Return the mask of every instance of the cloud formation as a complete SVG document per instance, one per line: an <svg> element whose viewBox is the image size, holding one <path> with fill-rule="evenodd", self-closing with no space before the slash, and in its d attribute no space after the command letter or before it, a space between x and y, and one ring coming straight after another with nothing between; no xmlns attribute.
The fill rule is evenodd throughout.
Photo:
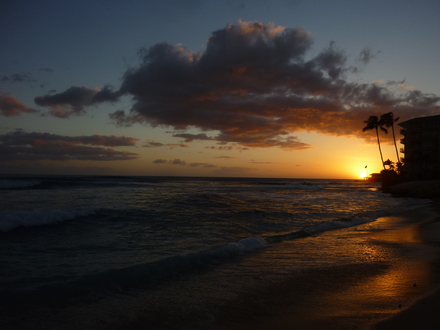
<svg viewBox="0 0 440 330"><path fill-rule="evenodd" d="M28 107L21 103L18 99L13 97L8 94L0 92L0 114L4 116L18 116L22 114L23 113L34 113L38 111L36 110Z"/></svg>
<svg viewBox="0 0 440 330"><path fill-rule="evenodd" d="M52 95L37 96L34 100L37 105L51 107L50 114L56 117L62 118L66 118L76 113L76 115L85 113L84 107L98 104L104 102L116 102L120 95L118 92L114 92L111 86L107 85L102 89L91 89L87 87L71 87L64 92Z"/></svg>
<svg viewBox="0 0 440 330"><path fill-rule="evenodd" d="M308 57L312 44L310 33L300 28L287 28L256 22L239 22L211 33L203 53L193 52L181 46L161 42L139 52L141 62L137 67L127 70L123 77L120 89L116 92L106 87L101 91L77 87L73 87L62 93L50 96L43 96L35 98L36 104L52 107L52 114L61 117L84 113L85 107L107 101L114 101L121 95L130 95L134 103L129 111L119 110L109 116L116 124L129 126L135 123L174 128L181 131L173 136L183 138L185 143L197 140L211 140L223 143L235 143L247 148L262 147L277 147L287 150L300 150L310 148L308 144L299 140L293 133L303 131L342 136L347 135L362 137L362 123L371 115L379 115L391 111L403 121L418 116L439 114L440 108L440 97L401 85L397 90L390 89L387 83L370 83L352 82L347 77L354 72L359 73L360 69L348 63L346 54L332 42L314 57ZM364 67L379 53L365 47L355 61ZM203 133L191 134L184 132L197 127ZM70 110L58 113L58 107L66 107Z"/></svg>
<svg viewBox="0 0 440 330"><path fill-rule="evenodd" d="M153 140L151 141L147 141L141 146L144 147L148 147L146 148L153 147L168 147L171 149L175 148L176 147L188 148L189 147L188 145L183 143L173 144L164 144Z"/></svg>
<svg viewBox="0 0 440 330"><path fill-rule="evenodd" d="M192 167L196 167L211 168L217 168L217 166L209 163L190 163L189 165Z"/></svg>
<svg viewBox="0 0 440 330"><path fill-rule="evenodd" d="M182 165L180 166L186 165L186 162L182 160L178 159L174 159L176 160L170 161L170 164L175 165Z"/></svg>
<svg viewBox="0 0 440 330"><path fill-rule="evenodd" d="M3 76L1 79L2 82L9 82L13 83L20 82L18 83L25 82L36 82L37 80L32 77L30 73L23 72L21 73L15 73L8 76Z"/></svg>
<svg viewBox="0 0 440 330"><path fill-rule="evenodd" d="M176 133L178 134L173 134L173 137L179 137L184 139L184 142L192 142L195 140L214 140L214 138L213 137L209 137L204 133L197 134L183 133Z"/></svg>
<svg viewBox="0 0 440 330"><path fill-rule="evenodd" d="M219 156L214 158L223 159L234 159L238 157L224 156Z"/></svg>
<svg viewBox="0 0 440 330"><path fill-rule="evenodd" d="M169 161L162 159L157 159L153 161L153 163L158 164L168 164L166 163L173 165L178 165L182 166L186 165L186 162L183 160L179 159L169 160Z"/></svg>
<svg viewBox="0 0 440 330"><path fill-rule="evenodd" d="M360 53L358 59L358 61L365 65L366 65L373 59L377 56L379 52L374 52L371 48L365 47Z"/></svg>
<svg viewBox="0 0 440 330"><path fill-rule="evenodd" d="M231 146L206 146L205 149L218 150L231 150L235 147ZM237 148L237 149L242 150L241 148Z"/></svg>
<svg viewBox="0 0 440 330"><path fill-rule="evenodd" d="M0 161L11 161L22 160L26 161L35 160L94 160L101 161L130 160L138 158L140 154L124 151L118 151L108 147L133 146L138 139L130 137L106 136L99 135L85 136L64 136L46 133L27 133L21 130L17 130L11 133L0 135Z"/></svg>

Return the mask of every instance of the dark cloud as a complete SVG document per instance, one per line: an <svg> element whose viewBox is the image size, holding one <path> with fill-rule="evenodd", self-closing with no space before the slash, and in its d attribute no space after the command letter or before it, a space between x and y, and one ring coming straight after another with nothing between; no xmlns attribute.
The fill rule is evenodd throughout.
<svg viewBox="0 0 440 330"><path fill-rule="evenodd" d="M396 86L404 85L405 83L405 79L404 79L400 81L388 80L385 84L388 86L394 86L398 85Z"/></svg>
<svg viewBox="0 0 440 330"><path fill-rule="evenodd" d="M48 67L44 68L41 68L40 71L49 72L50 73L54 71L54 70Z"/></svg>
<svg viewBox="0 0 440 330"><path fill-rule="evenodd" d="M110 146L114 147L123 146L133 146L138 139L127 137L92 135L94 136L75 136L77 137L63 136L46 133L27 133L21 130L18 130L11 133L0 135L0 161L11 161L22 160L26 161L33 160L92 160L103 161L126 160L136 159L140 156L135 153L124 151L117 151L111 148L97 147L102 146L106 147Z"/></svg>
<svg viewBox="0 0 440 330"><path fill-rule="evenodd" d="M220 147L214 146L208 146L204 148L208 149L221 150L231 150L235 147L231 146L218 146Z"/></svg>
<svg viewBox="0 0 440 330"><path fill-rule="evenodd" d="M184 133L179 133L177 134L173 134L173 137L177 137L184 138L184 142L191 142L195 140L213 140L213 138L212 137L208 137L205 133L196 134Z"/></svg>
<svg viewBox="0 0 440 330"><path fill-rule="evenodd" d="M36 110L28 107L23 104L17 99L13 97L8 94L0 92L0 114L4 116L18 116L23 113L34 113L38 111Z"/></svg>
<svg viewBox="0 0 440 330"><path fill-rule="evenodd" d="M4 82L13 82L11 83L20 82L36 82L37 80L33 78L32 77L30 73L27 73L23 72L21 73L17 73L2 77L1 81Z"/></svg>
<svg viewBox="0 0 440 330"><path fill-rule="evenodd" d="M337 49L334 42L332 41L327 48L322 51L314 60L321 70L334 80L340 78L343 73L347 70L344 66L347 60L347 58L343 50Z"/></svg>
<svg viewBox="0 0 440 330"><path fill-rule="evenodd" d="M175 159L175 160L169 162L170 164L175 165L182 165L180 166L186 165L186 162L184 161L179 159Z"/></svg>
<svg viewBox="0 0 440 330"><path fill-rule="evenodd" d="M143 144L143 147L168 147L171 149L173 149L175 147L180 147L185 148L189 147L189 146L183 143L173 144L165 144L152 140L154 141L148 141Z"/></svg>
<svg viewBox="0 0 440 330"><path fill-rule="evenodd" d="M287 150L302 150L312 147L292 134L299 131L316 132L329 135L366 137L368 133L362 134L362 123L371 115L380 115L392 110L401 121L420 116L438 114L440 109L438 96L411 89L403 84L397 85L397 91L384 83L364 83L347 79L348 75L361 70L349 64L344 51L332 42L314 57L308 56L312 48L312 38L308 32L300 28L286 28L254 22L240 22L212 32L203 53L195 53L179 45L160 43L139 52L141 61L139 66L125 71L119 92L106 88L97 96L98 91L85 88L73 87L63 93L35 98L37 104L52 107L52 113L60 117L83 113L85 107L102 102L115 100L121 95L130 95L134 101L129 111L119 110L109 116L116 124L128 126L137 123L154 126L171 127L182 132L173 135L183 138L185 143L197 140L213 140L224 144L231 143L247 148L277 147ZM355 61L363 66L369 63L378 53L366 47ZM203 133L197 134L186 133L185 129L198 129Z"/></svg>
<svg viewBox="0 0 440 330"><path fill-rule="evenodd" d="M166 163L173 165L178 165L182 166L187 164L186 163L184 160L176 159L168 161L163 159L156 159L158 160L154 160L153 163L160 164L168 164Z"/></svg>
<svg viewBox="0 0 440 330"><path fill-rule="evenodd" d="M375 52L370 48L369 47L365 47L360 53L358 59L358 61L365 65L367 65L372 59L376 58L379 53L380 53L379 51Z"/></svg>
<svg viewBox="0 0 440 330"><path fill-rule="evenodd" d="M298 84L285 77L284 70L290 71L288 75L298 74L303 80L307 80L307 88L315 92L316 88L302 68L303 56L312 43L308 33L301 29L285 29L259 23L240 23L212 33L204 54L197 54L189 51L180 46L174 46L164 43L155 45L148 50L141 50L142 64L139 68L128 70L124 76L121 92L134 95L135 103L129 114L119 110L111 116L118 124L139 122L157 125L172 126L178 129L185 129L192 126L208 131L220 131L219 135L210 137L206 134L174 134L188 142L195 139L228 142L235 142L255 147L270 147L276 142L285 149L306 148L307 145L298 141L294 144L288 130L283 130L284 126L271 112L267 105L276 101L277 94L282 93L285 100L285 88L286 78L292 86ZM331 56L337 57L336 51L331 47L316 62L316 67L324 66L334 77L338 63L331 66Z"/></svg>
<svg viewBox="0 0 440 330"><path fill-rule="evenodd" d="M62 118L66 118L74 114L82 114L85 112L84 108L88 106L95 105L104 102L113 102L117 101L120 94L113 91L112 87L107 85L102 89L91 89L87 87L71 87L67 90L61 93L51 95L37 96L34 100L37 105L43 106L51 108L50 114L56 117Z"/></svg>

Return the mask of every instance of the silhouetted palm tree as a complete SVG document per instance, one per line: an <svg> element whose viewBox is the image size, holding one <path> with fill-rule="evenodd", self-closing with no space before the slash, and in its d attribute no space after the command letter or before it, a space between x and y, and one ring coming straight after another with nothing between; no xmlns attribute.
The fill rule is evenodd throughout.
<svg viewBox="0 0 440 330"><path fill-rule="evenodd" d="M398 117L394 119L394 117L393 112L389 112L387 113L382 115L379 121L380 121L381 124L387 128L392 128L393 140L395 147L396 154L397 158L397 162L396 164L400 165L400 159L396 142L394 127L394 123L398 121L399 119L399 117Z"/></svg>
<svg viewBox="0 0 440 330"><path fill-rule="evenodd" d="M366 127L364 127L362 131L364 132L375 129L376 133L377 140L381 158L382 164L385 171L385 168L380 142L378 130L379 128L386 133L388 133L387 129L383 127L383 126L378 117L376 116L369 116L368 120L364 121L365 125L366 123Z"/></svg>
<svg viewBox="0 0 440 330"><path fill-rule="evenodd" d="M389 159L388 159L382 164L389 166L389 170L393 170L395 169L394 162L393 162Z"/></svg>

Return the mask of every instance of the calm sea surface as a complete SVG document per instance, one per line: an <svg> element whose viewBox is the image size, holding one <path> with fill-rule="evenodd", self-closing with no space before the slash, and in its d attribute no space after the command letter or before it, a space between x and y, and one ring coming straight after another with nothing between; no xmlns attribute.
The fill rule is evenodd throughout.
<svg viewBox="0 0 440 330"><path fill-rule="evenodd" d="M0 179L0 302L3 312L16 321L26 314L31 320L50 315L76 314L83 328L109 325L122 318L113 306L125 306L124 317L136 319L140 300L145 309L165 313L164 304L174 303L173 317L193 314L203 309L204 324L214 324L221 305L239 298L240 294L256 287L276 282L292 272L359 262L359 256L366 253L355 247L351 253L328 255L319 252L324 245L355 246L354 242L344 241L332 242L323 240L322 233L373 224L378 217L426 204L426 200L391 197L378 191L377 184L348 180L260 179L149 177L5 177ZM95 307L96 318L91 321L90 310L83 306ZM311 242L307 247L300 245L305 237Z"/></svg>

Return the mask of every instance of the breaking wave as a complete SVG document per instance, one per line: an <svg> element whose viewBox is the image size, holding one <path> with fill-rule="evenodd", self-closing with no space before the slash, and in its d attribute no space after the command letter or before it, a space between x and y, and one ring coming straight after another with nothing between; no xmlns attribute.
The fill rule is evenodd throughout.
<svg viewBox="0 0 440 330"><path fill-rule="evenodd" d="M96 213L97 209L96 207L78 207L74 208L61 210L43 211L19 211L0 214L0 231L5 232L12 230L19 227L27 227L54 224L62 221L76 219L74 218L85 216Z"/></svg>

